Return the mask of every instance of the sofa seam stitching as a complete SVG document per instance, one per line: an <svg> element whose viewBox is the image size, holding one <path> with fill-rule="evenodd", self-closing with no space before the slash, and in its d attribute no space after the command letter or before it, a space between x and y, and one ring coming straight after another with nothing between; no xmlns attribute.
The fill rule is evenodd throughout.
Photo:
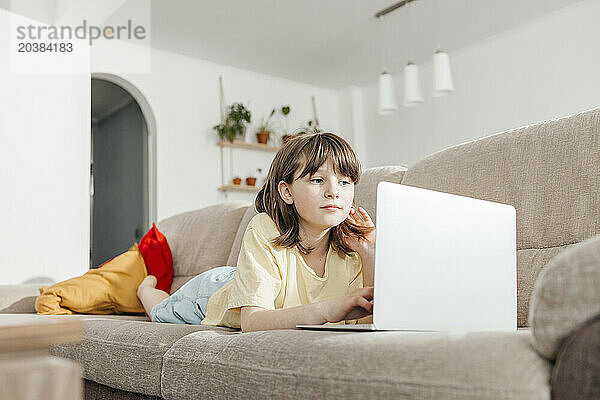
<svg viewBox="0 0 600 400"><path fill-rule="evenodd" d="M581 241L576 241L578 242L575 242L563 244L553 246L531 247L518 248L517 250L535 250L550 249L564 247L576 244L581 243ZM582 239L582 241L585 240L587 239Z"/></svg>

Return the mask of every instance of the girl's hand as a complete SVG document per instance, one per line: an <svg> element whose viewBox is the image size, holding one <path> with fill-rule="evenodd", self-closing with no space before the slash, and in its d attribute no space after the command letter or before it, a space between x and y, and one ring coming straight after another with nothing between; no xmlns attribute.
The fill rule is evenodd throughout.
<svg viewBox="0 0 600 400"><path fill-rule="evenodd" d="M357 237L346 235L345 238L346 242L351 249L357 252L362 256L369 255L374 255L375 251L376 233L375 229L366 235L365 239L358 239ZM352 208L351 208L348 218L352 224L363 226L373 227L375 226L371 218L363 207L358 207L358 211L360 215Z"/></svg>
<svg viewBox="0 0 600 400"><path fill-rule="evenodd" d="M356 290L342 297L322 302L322 317L327 322L338 322L344 320L352 320L362 318L372 314L373 310L373 305L374 287L364 287Z"/></svg>

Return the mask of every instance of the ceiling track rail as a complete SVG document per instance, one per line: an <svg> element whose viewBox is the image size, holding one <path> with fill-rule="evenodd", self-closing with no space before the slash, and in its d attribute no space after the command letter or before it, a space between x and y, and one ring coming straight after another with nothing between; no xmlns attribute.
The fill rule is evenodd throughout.
<svg viewBox="0 0 600 400"><path fill-rule="evenodd" d="M416 0L402 0L376 13L375 16L377 18L383 17L385 15L397 9L402 7L411 2Z"/></svg>

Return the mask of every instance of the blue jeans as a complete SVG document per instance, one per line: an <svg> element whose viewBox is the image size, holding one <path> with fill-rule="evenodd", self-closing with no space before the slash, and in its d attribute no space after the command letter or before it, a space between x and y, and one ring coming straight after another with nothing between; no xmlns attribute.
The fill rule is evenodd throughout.
<svg viewBox="0 0 600 400"><path fill-rule="evenodd" d="M208 301L211 295L221 288L224 284L233 279L236 267L232 266L223 266L211 269L196 276L187 282L172 295L153 307L150 314L152 321L181 324L200 324L206 315Z"/></svg>

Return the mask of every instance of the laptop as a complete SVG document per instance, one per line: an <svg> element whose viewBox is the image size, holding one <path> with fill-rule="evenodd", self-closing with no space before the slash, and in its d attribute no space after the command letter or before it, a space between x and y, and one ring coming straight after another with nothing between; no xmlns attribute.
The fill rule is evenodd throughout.
<svg viewBox="0 0 600 400"><path fill-rule="evenodd" d="M516 267L516 209L510 205L388 182L380 182L377 187L377 218L374 290L373 324L337 325L297 325L296 328L311 329L364 331L385 330L414 331L515 331L517 326Z"/></svg>

